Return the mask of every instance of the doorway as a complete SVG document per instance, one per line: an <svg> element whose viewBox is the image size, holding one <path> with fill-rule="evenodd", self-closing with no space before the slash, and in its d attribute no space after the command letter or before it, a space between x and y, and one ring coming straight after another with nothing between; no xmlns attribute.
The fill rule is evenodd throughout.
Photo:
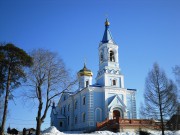
<svg viewBox="0 0 180 135"><path fill-rule="evenodd" d="M120 117L120 111L116 110L114 110L113 113L113 119L116 119Z"/></svg>

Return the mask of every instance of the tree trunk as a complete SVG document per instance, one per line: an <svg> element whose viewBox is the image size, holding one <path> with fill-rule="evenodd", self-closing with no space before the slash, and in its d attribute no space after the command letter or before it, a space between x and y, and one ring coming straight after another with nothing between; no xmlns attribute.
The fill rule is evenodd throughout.
<svg viewBox="0 0 180 135"><path fill-rule="evenodd" d="M4 130L6 121L7 113L8 103L9 97L9 93L10 81L11 77L10 72L10 68L8 72L8 77L6 87L6 92L4 104L3 118L2 122L1 127L0 135L4 135Z"/></svg>
<svg viewBox="0 0 180 135"><path fill-rule="evenodd" d="M40 135L41 131L41 124L42 124L40 119L37 118L37 122L36 131L36 135Z"/></svg>
<svg viewBox="0 0 180 135"><path fill-rule="evenodd" d="M36 135L40 135L41 131L41 123L42 125L41 116L41 112L43 103L41 101L39 104L37 118L36 119L37 123L36 128Z"/></svg>
<svg viewBox="0 0 180 135"><path fill-rule="evenodd" d="M38 97L39 104L38 109L38 113L36 119L37 123L36 128L36 135L40 135L41 131L41 126L42 122L41 117L41 113L43 105L42 98L41 87L41 83L40 83L37 89Z"/></svg>
<svg viewBox="0 0 180 135"><path fill-rule="evenodd" d="M0 135L4 135L4 130L6 121L7 113L8 104L9 94L9 90L6 90L5 102L4 105L3 118L2 122Z"/></svg>
<svg viewBox="0 0 180 135"><path fill-rule="evenodd" d="M161 122L162 134L163 135L164 135L164 124L163 120L162 111L161 104L160 106L160 112Z"/></svg>
<svg viewBox="0 0 180 135"><path fill-rule="evenodd" d="M159 103L159 109L160 113L161 125L162 135L164 135L164 124L163 120L162 107L162 101L161 97L162 99L159 88L159 82L158 84L158 89Z"/></svg>

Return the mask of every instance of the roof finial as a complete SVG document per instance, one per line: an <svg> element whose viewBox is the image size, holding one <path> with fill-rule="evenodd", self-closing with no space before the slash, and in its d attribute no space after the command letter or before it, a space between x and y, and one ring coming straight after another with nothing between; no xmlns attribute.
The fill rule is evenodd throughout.
<svg viewBox="0 0 180 135"><path fill-rule="evenodd" d="M112 40L112 36L110 32L109 27L110 24L107 18L106 17L105 25L105 29L102 41L102 43L114 43L113 38Z"/></svg>
<svg viewBox="0 0 180 135"><path fill-rule="evenodd" d="M86 58L84 58L84 68L86 68Z"/></svg>
<svg viewBox="0 0 180 135"><path fill-rule="evenodd" d="M110 24L110 23L106 17L105 26L109 26Z"/></svg>

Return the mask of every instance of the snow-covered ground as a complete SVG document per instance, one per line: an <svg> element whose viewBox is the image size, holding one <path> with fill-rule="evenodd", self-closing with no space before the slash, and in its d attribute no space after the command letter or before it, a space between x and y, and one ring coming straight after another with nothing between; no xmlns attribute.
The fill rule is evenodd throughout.
<svg viewBox="0 0 180 135"><path fill-rule="evenodd" d="M138 135L138 133L132 132L127 132L115 133L108 131L97 131L92 133L88 133L72 132L63 132L65 133L58 131L60 130L55 129L57 128L53 126L51 127L50 127L42 132L42 135L73 135L71 134L76 135ZM178 131L173 132L171 131L165 131L165 135L180 135L180 130ZM150 135L161 135L161 132L159 131L147 131L152 134Z"/></svg>

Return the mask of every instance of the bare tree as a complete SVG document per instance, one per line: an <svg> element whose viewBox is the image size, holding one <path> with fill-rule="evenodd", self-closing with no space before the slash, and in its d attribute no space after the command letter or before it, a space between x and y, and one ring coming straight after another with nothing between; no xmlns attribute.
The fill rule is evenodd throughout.
<svg viewBox="0 0 180 135"><path fill-rule="evenodd" d="M172 81L167 78L165 72L161 69L159 67L157 63L156 62L153 66L153 69L149 72L145 82L144 102L145 106L141 110L141 114L145 116L147 117L145 118L151 118L160 119L161 123L162 135L164 135L164 118L165 118L172 115L176 109L177 102L177 98L176 94L177 90L176 86Z"/></svg>
<svg viewBox="0 0 180 135"><path fill-rule="evenodd" d="M40 135L41 127L42 123L43 123L46 116L48 110L52 102L53 98L54 98L58 96L63 92L67 91L74 85L76 81L71 81L68 70L67 70L63 61L57 54L43 49L40 49L32 51L31 55L33 59L33 66L30 68L28 80L28 85L32 88L26 96L27 96L32 99L37 101L38 105L38 110L36 120L37 121L36 126L36 135Z"/></svg>
<svg viewBox="0 0 180 135"><path fill-rule="evenodd" d="M179 86L180 84L180 66L178 65L176 65L173 69L174 75L175 73L176 80L178 83Z"/></svg>
<svg viewBox="0 0 180 135"><path fill-rule="evenodd" d="M0 96L0 121L2 121L3 113L3 106L4 108L3 103L3 98L4 98L1 94Z"/></svg>
<svg viewBox="0 0 180 135"><path fill-rule="evenodd" d="M173 72L175 76L177 84L179 87L178 87L180 90L180 65L176 65L173 69ZM179 98L178 101L180 105L180 93L179 92L177 93Z"/></svg>
<svg viewBox="0 0 180 135"><path fill-rule="evenodd" d="M180 65L176 65L173 69L173 72L175 76L177 84L179 87L178 86L178 92L179 90L180 88ZM177 91L178 101L178 105L176 115L177 113L176 127L177 130L178 128L178 122L180 118L179 119L180 111L180 92L179 92L178 93Z"/></svg>

